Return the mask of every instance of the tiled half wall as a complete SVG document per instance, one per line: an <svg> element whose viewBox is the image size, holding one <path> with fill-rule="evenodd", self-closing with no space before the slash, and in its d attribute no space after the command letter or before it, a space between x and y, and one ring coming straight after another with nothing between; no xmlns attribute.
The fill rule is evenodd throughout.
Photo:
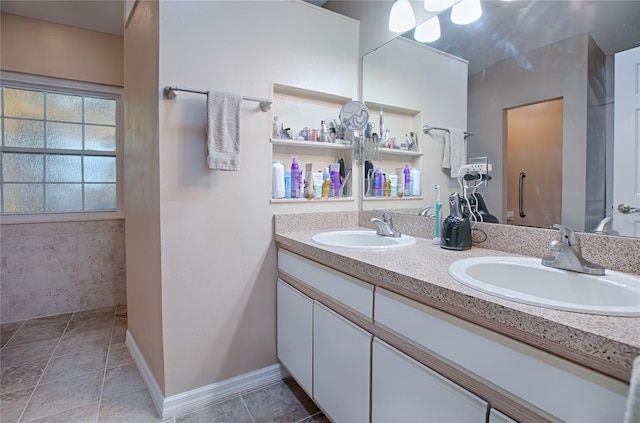
<svg viewBox="0 0 640 423"><path fill-rule="evenodd" d="M19 224L0 224L0 282L0 320L4 323L126 303L124 220L106 220L76 222Z"/></svg>

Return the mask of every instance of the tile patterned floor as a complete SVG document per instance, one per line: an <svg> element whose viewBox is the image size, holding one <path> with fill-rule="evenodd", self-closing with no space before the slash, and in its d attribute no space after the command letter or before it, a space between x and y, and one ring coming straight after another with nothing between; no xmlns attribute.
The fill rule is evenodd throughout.
<svg viewBox="0 0 640 423"><path fill-rule="evenodd" d="M289 379L226 400L191 413L162 421L156 416L152 401L125 344L127 319L126 306L117 306L0 325L0 423L26 422L54 423L153 422L173 423L184 422L260 423L264 422L303 423L324 423L329 422L295 382Z"/></svg>

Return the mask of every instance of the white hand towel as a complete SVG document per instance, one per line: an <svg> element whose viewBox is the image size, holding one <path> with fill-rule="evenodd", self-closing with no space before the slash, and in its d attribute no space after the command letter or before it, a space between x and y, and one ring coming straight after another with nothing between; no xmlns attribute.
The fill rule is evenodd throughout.
<svg viewBox="0 0 640 423"><path fill-rule="evenodd" d="M467 155L466 142L463 130L451 127L445 136L445 143L443 153L442 167L450 169L450 176L453 178L457 178L460 167L466 164L467 160Z"/></svg>
<svg viewBox="0 0 640 423"><path fill-rule="evenodd" d="M628 394L624 423L640 423L640 356L635 358L633 363L630 381L630 388Z"/></svg>
<svg viewBox="0 0 640 423"><path fill-rule="evenodd" d="M240 136L239 132L240 116L240 106L242 99L240 95L211 91L207 97L207 145L208 155L207 160L209 169L228 170L234 170L236 171L240 169Z"/></svg>

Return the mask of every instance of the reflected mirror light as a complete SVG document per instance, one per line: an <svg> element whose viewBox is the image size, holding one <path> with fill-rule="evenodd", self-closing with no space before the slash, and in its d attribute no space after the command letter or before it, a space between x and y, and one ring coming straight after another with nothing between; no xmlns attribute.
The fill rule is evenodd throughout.
<svg viewBox="0 0 640 423"><path fill-rule="evenodd" d="M426 11L433 12L439 12L444 10L448 8L454 4L456 0L424 0L424 7Z"/></svg>
<svg viewBox="0 0 640 423"><path fill-rule="evenodd" d="M389 31L394 32L405 32L411 29L416 25L414 13L411 5L408 0L396 0L392 6L389 18Z"/></svg>
<svg viewBox="0 0 640 423"><path fill-rule="evenodd" d="M427 43L432 42L440 38L441 33L440 26L440 22L438 16L435 16L421 24L417 26L414 32L414 39L420 42Z"/></svg>
<svg viewBox="0 0 640 423"><path fill-rule="evenodd" d="M482 14L482 8L479 0L463 0L452 7L451 18L452 22L460 25L464 25L469 24L479 19Z"/></svg>

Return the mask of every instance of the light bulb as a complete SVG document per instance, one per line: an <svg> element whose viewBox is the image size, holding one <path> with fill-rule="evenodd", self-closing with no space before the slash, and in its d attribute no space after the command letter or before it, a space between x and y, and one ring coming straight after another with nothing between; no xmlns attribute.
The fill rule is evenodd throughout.
<svg viewBox="0 0 640 423"><path fill-rule="evenodd" d="M480 0L462 0L462 1L453 6L451 13L451 20L455 23L461 25L468 24L473 22L477 20L482 14L482 9L481 5Z"/></svg>
<svg viewBox="0 0 640 423"><path fill-rule="evenodd" d="M414 39L420 42L427 43L432 42L440 38L441 33L439 20L438 16L435 16L421 24L417 26L414 32Z"/></svg>
<svg viewBox="0 0 640 423"><path fill-rule="evenodd" d="M424 7L427 11L432 12L438 12L446 9L455 3L456 0L424 0Z"/></svg>
<svg viewBox="0 0 640 423"><path fill-rule="evenodd" d="M396 0L393 4L391 9L389 21L389 31L394 32L405 32L415 27L415 19L412 7L408 0Z"/></svg>

